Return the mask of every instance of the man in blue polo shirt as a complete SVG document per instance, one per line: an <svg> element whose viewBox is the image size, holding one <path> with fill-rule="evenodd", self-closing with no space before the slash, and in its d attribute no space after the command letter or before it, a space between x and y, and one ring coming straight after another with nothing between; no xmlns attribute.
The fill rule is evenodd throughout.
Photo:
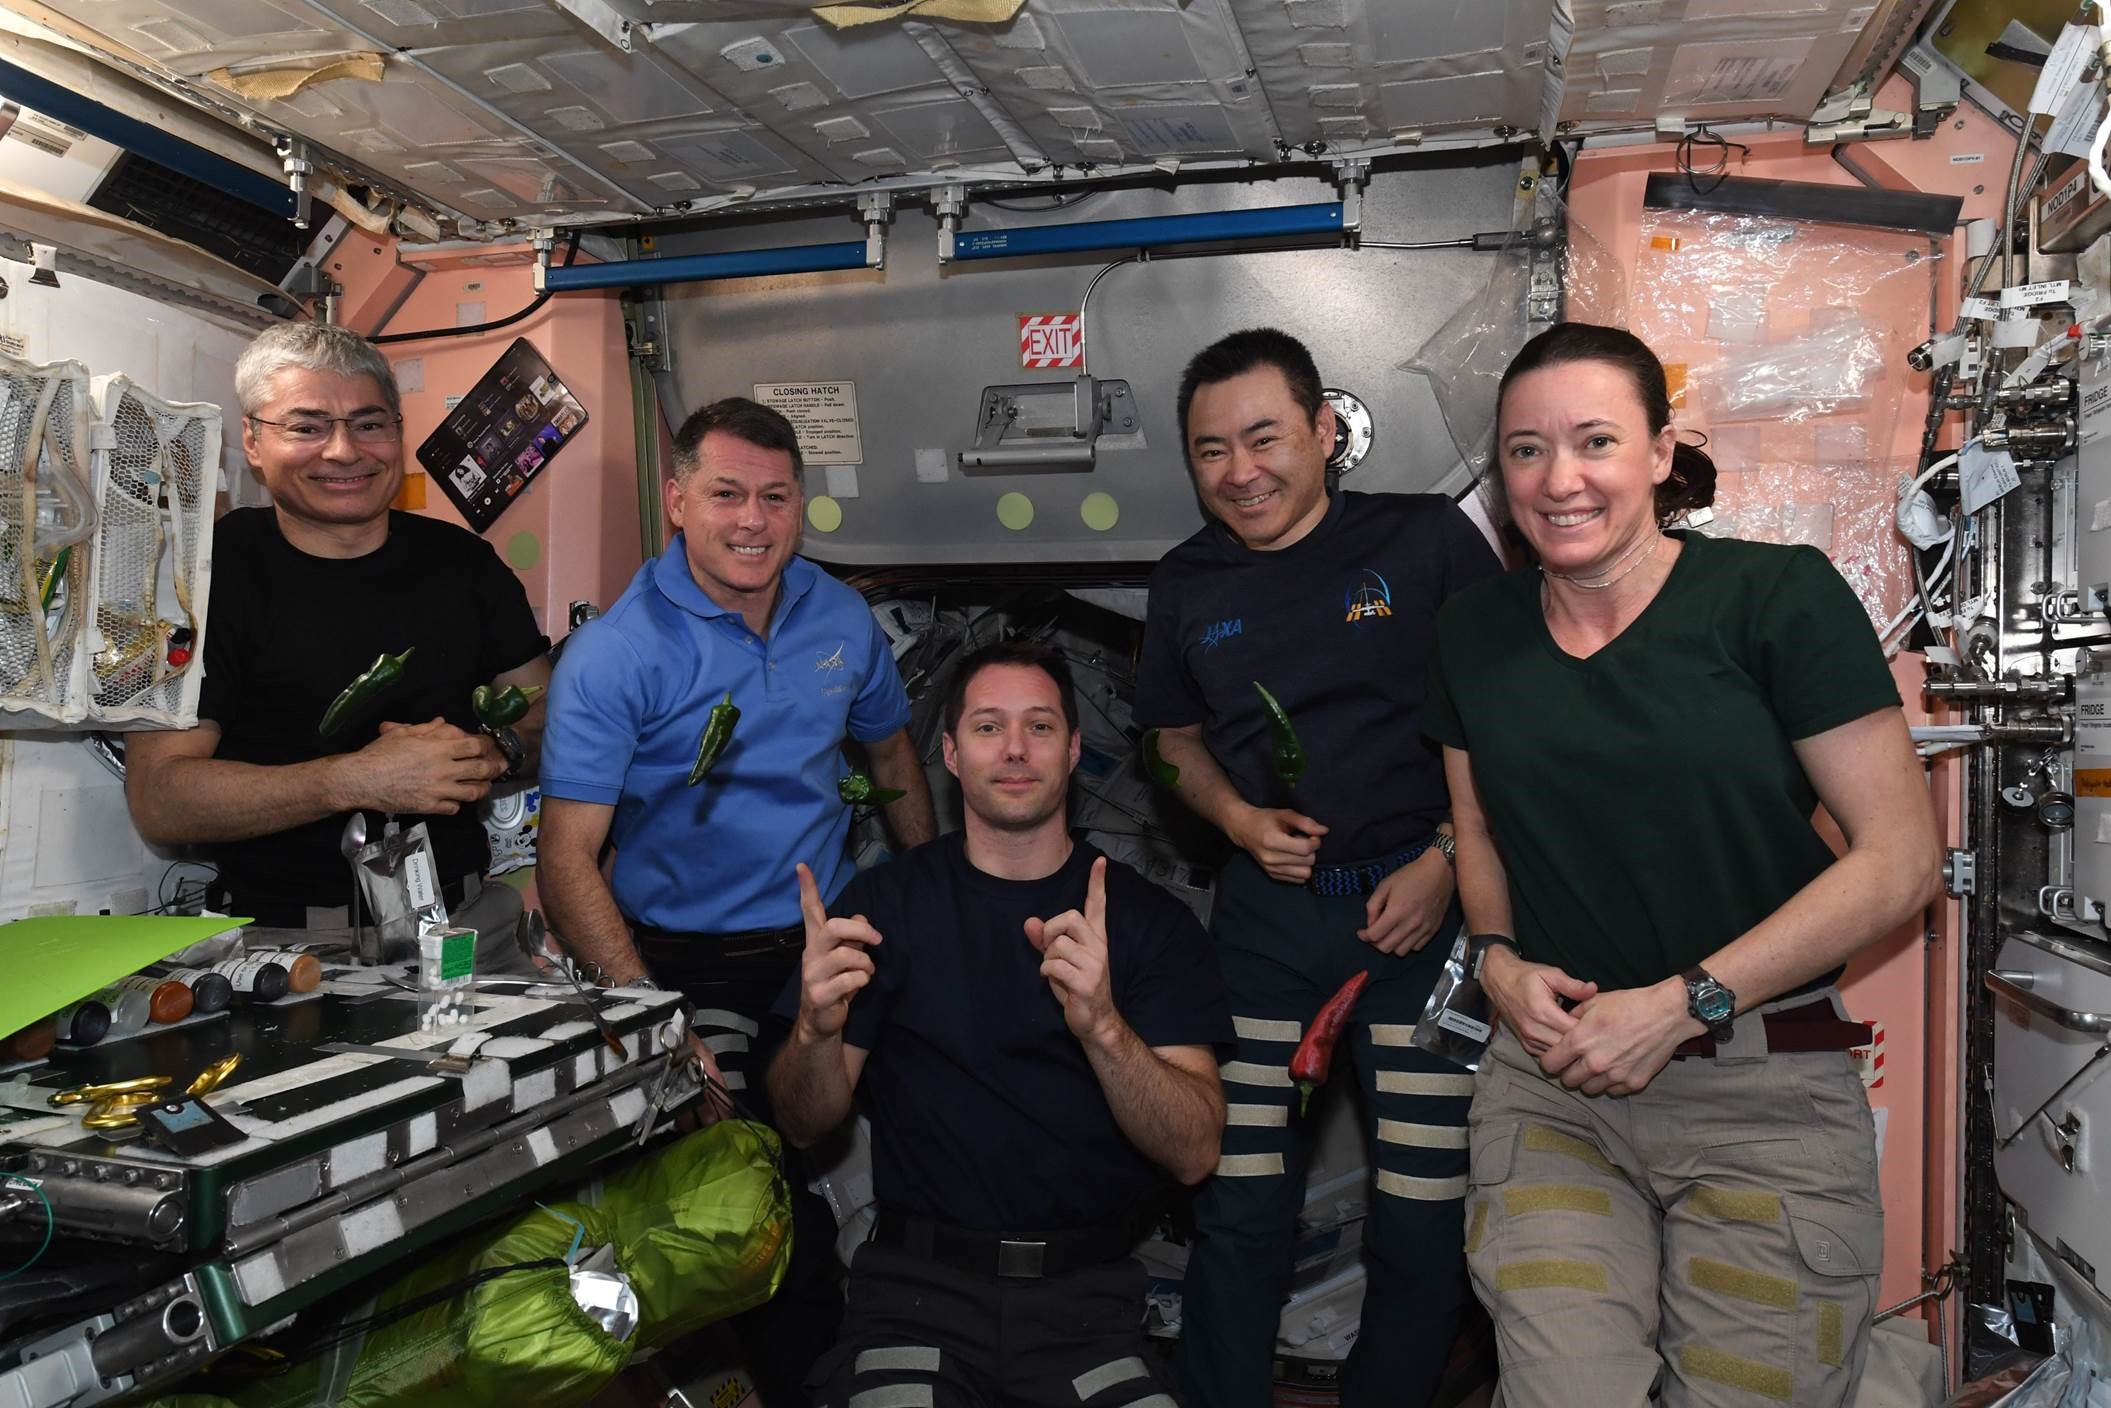
<svg viewBox="0 0 2111 1408"><path fill-rule="evenodd" d="M854 871L845 847L852 811L836 794L845 737L864 745L875 782L904 792L884 813L902 849L935 837L929 789L906 728L910 708L885 637L859 595L795 553L803 516L802 460L793 427L774 409L731 397L696 411L675 435L675 475L665 487L667 519L679 530L662 556L643 565L616 604L567 640L551 687L543 745L539 890L555 927L612 984L658 983L754 1026L798 967L805 937L791 868L803 861L831 897ZM734 1322L765 1404L795 1405L807 1367L830 1341L841 1304L832 1280L833 1218L794 1168L794 1263L776 1300ZM743 714L723 752L698 786L687 783L711 708L729 695ZM770 1113L753 1052L735 1048L704 1059L767 1120ZM608 842L617 854L606 879L599 861Z"/></svg>

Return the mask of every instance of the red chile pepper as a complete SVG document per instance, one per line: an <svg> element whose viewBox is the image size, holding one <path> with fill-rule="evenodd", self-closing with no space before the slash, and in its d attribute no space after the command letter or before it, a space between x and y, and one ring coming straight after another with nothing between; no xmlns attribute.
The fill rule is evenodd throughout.
<svg viewBox="0 0 2111 1408"><path fill-rule="evenodd" d="M1299 1115L1305 1114L1312 1093L1327 1078L1336 1044L1345 1028L1349 1014L1369 981L1369 971L1356 973L1325 1003L1313 1020L1289 1065L1289 1072L1300 1092Z"/></svg>

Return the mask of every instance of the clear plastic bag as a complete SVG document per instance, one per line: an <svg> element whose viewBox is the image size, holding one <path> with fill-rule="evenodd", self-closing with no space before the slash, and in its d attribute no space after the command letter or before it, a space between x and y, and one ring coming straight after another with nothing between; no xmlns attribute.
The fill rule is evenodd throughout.
<svg viewBox="0 0 2111 1408"><path fill-rule="evenodd" d="M1468 975L1469 939L1463 928L1454 940L1451 951L1436 980L1429 999L1411 1037L1412 1045L1470 1071L1475 1071L1492 1038L1494 1019L1490 1002L1476 979Z"/></svg>
<svg viewBox="0 0 2111 1408"><path fill-rule="evenodd" d="M1449 319L1398 369L1426 379L1463 465L1477 477L1485 470L1492 452L1497 390L1503 371L1534 330L1534 303L1549 316L1621 326L1627 320L1624 284L1617 263L1588 229L1572 218L1550 182L1542 182L1531 229L1516 232L1493 257L1489 280L1480 293ZM1539 248L1550 232L1567 229L1566 247L1549 257Z"/></svg>

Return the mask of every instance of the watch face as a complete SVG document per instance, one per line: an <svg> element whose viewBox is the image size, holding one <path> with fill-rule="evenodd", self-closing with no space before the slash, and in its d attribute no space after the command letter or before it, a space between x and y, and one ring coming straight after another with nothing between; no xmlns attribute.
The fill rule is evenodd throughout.
<svg viewBox="0 0 2111 1408"><path fill-rule="evenodd" d="M1711 1026L1730 1019L1734 1010L1734 999L1728 991L1716 985L1700 990L1694 998L1697 1019Z"/></svg>

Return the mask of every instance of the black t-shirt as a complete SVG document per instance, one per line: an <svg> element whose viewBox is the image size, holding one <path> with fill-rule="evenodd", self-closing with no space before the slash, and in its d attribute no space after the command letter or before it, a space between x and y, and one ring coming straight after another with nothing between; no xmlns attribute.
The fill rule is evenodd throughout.
<svg viewBox="0 0 2111 1408"><path fill-rule="evenodd" d="M1022 924L1083 907L1092 862L1101 853L1080 838L1062 869L1039 881L1008 881L983 873L967 862L964 835L954 832L854 878L830 908L837 915L863 913L883 937L872 952L875 979L852 1000L845 1041L869 1052L859 1087L871 1116L875 1189L881 1203L957 1225L990 1230L1041 1231L1095 1224L1130 1211L1168 1181L1121 1133L1078 1039L1069 1031ZM1109 861L1106 883L1112 994L1118 1011L1147 1046L1230 1047L1234 1033L1218 963L1208 937L1188 909L1119 862ZM786 1022L796 1017L799 995L796 975L773 1009Z"/></svg>
<svg viewBox="0 0 2111 1408"><path fill-rule="evenodd" d="M548 651L521 584L487 543L456 525L393 511L387 543L361 558L331 559L307 555L285 541L271 507L231 511L217 523L198 718L220 726L217 758L263 765L285 765L358 750L377 738L382 720L416 724L438 716L473 731L470 691ZM346 816L337 815L284 832L210 847L226 886L241 903L329 906L345 904L350 877L339 847ZM400 817L403 825L426 821L443 882L484 870L489 853L478 812L472 806L450 817ZM330 703L381 654L397 654L414 646L401 681L326 739L317 730Z"/></svg>
<svg viewBox="0 0 2111 1408"><path fill-rule="evenodd" d="M1318 855L1325 865L1380 860L1426 837L1449 812L1440 756L1420 735L1426 671L1438 607L1462 587L1496 573L1499 564L1481 532L1444 496L1341 492L1317 527L1290 548L1250 550L1214 520L1164 557L1152 574L1134 718L1142 728L1202 725L1202 739L1241 795L1253 805L1293 807L1330 828ZM1255 683L1265 685L1290 716L1308 758L1308 770L1293 794L1285 792L1273 772L1274 741Z"/></svg>

